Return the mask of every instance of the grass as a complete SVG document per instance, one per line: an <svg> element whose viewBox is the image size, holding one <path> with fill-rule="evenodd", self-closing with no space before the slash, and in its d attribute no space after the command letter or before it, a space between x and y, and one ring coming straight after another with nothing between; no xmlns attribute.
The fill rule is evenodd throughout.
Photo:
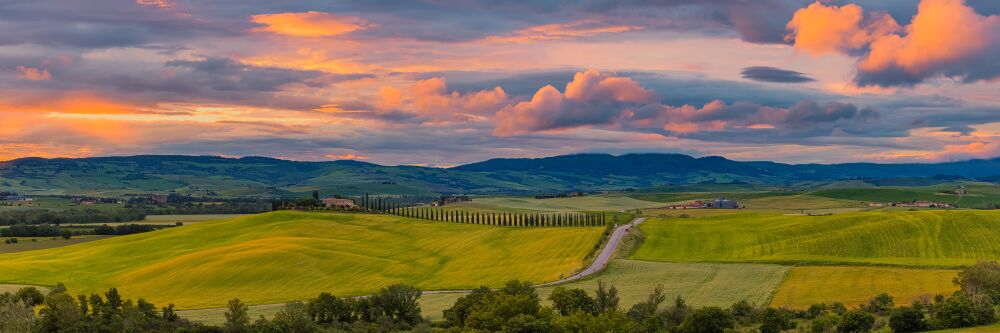
<svg viewBox="0 0 1000 333"><path fill-rule="evenodd" d="M34 287L38 289L44 293L48 291L48 288L43 287L39 286L24 285L18 284L0 284L0 294L7 293L7 292L11 293L15 293L21 289L25 287Z"/></svg>
<svg viewBox="0 0 1000 333"><path fill-rule="evenodd" d="M623 196L601 196L590 196L562 198L536 199L532 197L494 197L473 199L473 203L528 210L541 211L611 211L628 210L640 208L650 208L663 206L663 203L641 200Z"/></svg>
<svg viewBox="0 0 1000 333"><path fill-rule="evenodd" d="M0 283L51 285L64 281L74 294L96 292L115 286L132 298L144 297L157 304L174 303L180 308L216 307L237 296L250 304L267 304L309 298L324 290L339 295L365 295L392 283L409 283L426 290L476 287L480 285L500 286L510 278L541 282L555 280L582 268L583 258L600 236L602 228L508 228L423 221L381 215L312 213L284 211L215 221L46 250L16 253L0 257Z"/></svg>
<svg viewBox="0 0 1000 333"><path fill-rule="evenodd" d="M200 214L198 215L147 215L145 221L133 222L126 222L122 224L131 224L135 223L144 224L172 224L177 222L181 222L185 224L204 222L208 221L235 218L247 215L243 214Z"/></svg>
<svg viewBox="0 0 1000 333"><path fill-rule="evenodd" d="M619 260L612 262L598 278L619 289L620 307L626 310L636 303L642 301L658 284L662 284L670 303L677 296L681 296L690 304L697 306L721 306L726 307L742 299L746 299L757 304L766 304L788 269L782 266L765 264L670 263L627 260ZM443 319L442 312L452 306L457 299L466 294L460 293L424 294L420 300L422 315L433 320ZM224 319L225 308L183 311L179 314L186 318L206 323L221 323ZM255 317L259 315L271 316L282 309L282 304L256 306L250 307L250 314ZM562 285L567 288L582 288L592 296L597 287L597 277ZM555 287L545 287L536 289L544 305L551 305L547 298Z"/></svg>
<svg viewBox="0 0 1000 333"><path fill-rule="evenodd" d="M1000 259L1000 211L936 211L886 211L845 213L826 216L806 216L748 212L693 218L653 218L639 226L646 237L642 246L631 255L633 259L668 261L754 262L809 264L847 264L958 267L969 265L983 259Z"/></svg>
<svg viewBox="0 0 1000 333"><path fill-rule="evenodd" d="M887 187L868 189L860 189L852 188L823 190L812 193L813 195L831 198L860 201L881 202L903 202L915 200L924 200L948 203L967 208L981 208L991 203L1000 205L1000 187L991 184L975 183L961 183L967 188L967 195L960 196L953 193L956 184L944 184L922 187Z"/></svg>
<svg viewBox="0 0 1000 333"><path fill-rule="evenodd" d="M877 294L885 292L893 296L896 304L903 305L909 304L918 297L926 295L932 297L937 294L949 295L958 289L951 281L957 274L958 270L916 269L889 267L849 267L827 266L802 266L792 267L786 279L777 290L771 305L777 307L787 307L795 309L805 309L816 303L824 303L841 302L850 307L865 303Z"/></svg>
<svg viewBox="0 0 1000 333"><path fill-rule="evenodd" d="M95 241L113 237L102 235L82 235L74 236L68 240L61 237L17 237L19 243L11 244L0 243L0 253L11 253L38 250L54 248ZM0 277L4 274L0 272Z"/></svg>

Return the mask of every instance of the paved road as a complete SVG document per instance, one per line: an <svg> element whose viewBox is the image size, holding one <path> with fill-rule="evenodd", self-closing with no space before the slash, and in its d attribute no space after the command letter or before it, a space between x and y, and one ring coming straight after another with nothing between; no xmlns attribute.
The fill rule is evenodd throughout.
<svg viewBox="0 0 1000 333"><path fill-rule="evenodd" d="M646 218L640 217L626 224L617 227L609 238L601 252L595 259L590 266L574 275L563 279L546 283L535 285L535 287L542 287L561 284L577 280L596 273L602 270L614 256L620 244L630 229L635 226L644 222Z"/></svg>

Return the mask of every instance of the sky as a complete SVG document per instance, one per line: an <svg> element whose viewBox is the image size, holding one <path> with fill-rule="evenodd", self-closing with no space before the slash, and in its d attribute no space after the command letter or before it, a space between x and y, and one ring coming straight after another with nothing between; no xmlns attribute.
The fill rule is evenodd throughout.
<svg viewBox="0 0 1000 333"><path fill-rule="evenodd" d="M846 1L769 0L480 0L261 1L239 0L138 0L0 1L0 161L26 157L75 157L159 154L261 156L310 161L352 159L388 165L451 166L499 157L537 157L577 153L659 152L795 163L886 162L935 162L1000 157L1000 0L868 0Z"/></svg>

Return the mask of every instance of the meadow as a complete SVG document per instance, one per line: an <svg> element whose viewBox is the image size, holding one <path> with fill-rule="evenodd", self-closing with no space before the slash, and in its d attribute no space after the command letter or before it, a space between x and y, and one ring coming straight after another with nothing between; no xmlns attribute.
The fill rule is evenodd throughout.
<svg viewBox="0 0 1000 333"><path fill-rule="evenodd" d="M884 292L893 296L897 304L909 304L914 300L923 296L933 297L938 294L950 295L959 288L951 282L959 271L955 270L925 269L916 269L892 267L813 266L792 267L787 277L777 290L770 305L776 307L787 307L795 309L807 309L811 304L839 302L851 307L866 303L873 297Z"/></svg>
<svg viewBox="0 0 1000 333"><path fill-rule="evenodd" d="M584 257L599 239L604 228L509 228L423 221L382 215L316 213L283 211L208 222L45 250L15 253L0 257L0 283L51 285L62 282L74 293L99 292L113 286L132 297L143 297L155 303L174 303L180 308L218 307L236 296L251 304L277 303L311 297L325 291L345 296L365 295L392 283L409 283L425 290L473 288L480 285L499 286L511 278L539 282L550 281L569 275L584 266Z"/></svg>
<svg viewBox="0 0 1000 333"><path fill-rule="evenodd" d="M634 259L669 261L743 262L885 265L936 267L958 267L973 264L979 259L1000 259L1000 211L941 210L891 211L853 212L822 216L790 215L749 211L694 218L652 218L639 227L646 236L644 243L630 257Z"/></svg>
<svg viewBox="0 0 1000 333"><path fill-rule="evenodd" d="M687 303L696 306L727 306L744 299L756 304L767 304L771 296L789 269L785 266L762 264L670 263L616 259L599 276L561 285L566 288L582 288L592 295L597 287L597 281L601 280L619 290L620 308L627 309L646 298L657 284L662 284L669 303L677 296L683 297ZM465 293L437 293L423 295L420 300L422 315L435 320L443 318L442 312L452 306ZM211 324L218 324L224 321L225 308L184 310L179 314L188 319ZM250 307L251 316L263 315L269 317L283 308L283 304L269 304ZM543 287L536 289L544 305L552 305L548 298L555 287Z"/></svg>

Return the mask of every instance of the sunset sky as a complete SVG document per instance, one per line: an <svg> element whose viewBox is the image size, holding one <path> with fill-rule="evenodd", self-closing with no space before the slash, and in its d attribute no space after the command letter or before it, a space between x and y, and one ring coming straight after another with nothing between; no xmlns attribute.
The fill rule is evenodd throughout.
<svg viewBox="0 0 1000 333"><path fill-rule="evenodd" d="M738 160L769 160L798 163L946 161L1000 157L1000 0L871 0L843 1L769 0L596 0L472 1L424 0L323 1L39 0L0 2L0 159L155 154L265 156L299 160L357 159L375 163L448 166L498 157L535 157L574 153L676 152L698 156L719 155Z"/></svg>

